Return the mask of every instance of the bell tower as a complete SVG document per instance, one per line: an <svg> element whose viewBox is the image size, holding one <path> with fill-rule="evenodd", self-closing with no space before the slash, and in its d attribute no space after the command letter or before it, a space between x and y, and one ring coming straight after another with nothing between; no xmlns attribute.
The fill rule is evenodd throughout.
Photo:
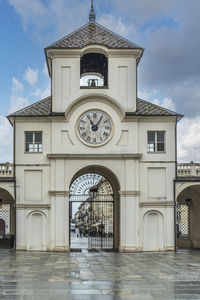
<svg viewBox="0 0 200 300"><path fill-rule="evenodd" d="M82 97L94 95L106 96L117 102L123 108L125 112L136 112L137 84L137 67L143 53L144 49L102 26L97 23L93 0L92 0L89 15L89 22L82 27L46 48L45 51L50 74L52 81L52 111L56 113L64 113L73 102Z"/></svg>

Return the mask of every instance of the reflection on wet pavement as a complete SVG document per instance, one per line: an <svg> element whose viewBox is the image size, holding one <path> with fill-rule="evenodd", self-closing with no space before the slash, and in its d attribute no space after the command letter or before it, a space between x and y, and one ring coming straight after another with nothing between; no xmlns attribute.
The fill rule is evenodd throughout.
<svg viewBox="0 0 200 300"><path fill-rule="evenodd" d="M87 300L118 300L123 299L144 300L157 299L161 300L188 299L200 299L200 251L181 251L176 254L171 252L165 253L146 253L124 254L99 251L93 252L89 252L85 249L80 253L57 253L25 252L17 252L0 249L0 299L19 300Z"/></svg>

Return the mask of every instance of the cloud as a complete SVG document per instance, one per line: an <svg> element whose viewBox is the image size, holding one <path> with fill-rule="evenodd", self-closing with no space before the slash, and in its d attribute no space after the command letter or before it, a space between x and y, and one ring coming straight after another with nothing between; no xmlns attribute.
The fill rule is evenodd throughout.
<svg viewBox="0 0 200 300"><path fill-rule="evenodd" d="M199 131L200 125L200 116L199 116L195 118L185 118L181 120L178 124L178 161L182 162L199 161L200 161L200 129ZM196 151L196 156L195 154Z"/></svg>
<svg viewBox="0 0 200 300"><path fill-rule="evenodd" d="M162 97L158 92L158 90L154 89L155 90L148 91L144 89L139 92L139 98L144 99L155 104L170 110L175 111L176 109L175 103L174 102L171 98L167 97L163 98Z"/></svg>
<svg viewBox="0 0 200 300"><path fill-rule="evenodd" d="M23 91L24 91L24 87L22 83L14 77L12 79L12 91L16 92Z"/></svg>
<svg viewBox="0 0 200 300"><path fill-rule="evenodd" d="M130 32L132 35L134 31L136 34L136 30L133 25L132 27L131 25L127 26L128 25L124 23L121 17L119 17L117 18L112 15L108 14L104 14L99 17L98 22L104 26L105 27L113 31L114 31L120 35L125 37L130 35Z"/></svg>
<svg viewBox="0 0 200 300"><path fill-rule="evenodd" d="M12 5L16 13L20 16L23 26L26 31L30 31L32 37L38 40L43 44L53 42L52 38L60 38L61 35L65 35L76 28L76 27L81 26L87 21L86 17L89 13L89 2L87 6L85 1L75 0L50 0L46 1L36 0L32 1L22 0L7 0L10 5Z"/></svg>
<svg viewBox="0 0 200 300"><path fill-rule="evenodd" d="M47 67L47 63L45 62L43 67L43 71L42 69L44 75L45 75L49 77L48 68Z"/></svg>
<svg viewBox="0 0 200 300"><path fill-rule="evenodd" d="M37 88L33 94L36 98L44 99L45 98L49 96L50 96L51 92L50 84L48 84L48 86L43 90L42 90L39 88Z"/></svg>
<svg viewBox="0 0 200 300"><path fill-rule="evenodd" d="M181 4L176 0L177 6L176 12L173 17L178 26L173 28L165 26L158 28L148 36L144 42L145 52L139 68L139 76L140 88L144 87L148 90L154 89L158 89L162 95L174 100L178 112L185 114L189 117L195 117L199 114L200 108L199 102L200 94L200 89L199 85L200 79L200 62L198 54L200 51L200 40L196 38L199 34L199 18L198 14L200 10L200 1L193 0L189 2L185 0L182 0Z"/></svg>
<svg viewBox="0 0 200 300"><path fill-rule="evenodd" d="M11 97L11 101L10 105L9 114L10 114L19 110L29 105L30 104L28 100L26 98L16 95L12 95Z"/></svg>
<svg viewBox="0 0 200 300"><path fill-rule="evenodd" d="M38 69L32 69L29 67L28 67L25 73L24 78L30 85L35 85L33 84L37 83L38 79Z"/></svg>
<svg viewBox="0 0 200 300"><path fill-rule="evenodd" d="M24 0L8 0L9 4L13 6L16 12L20 15L24 28L25 28L26 30L30 23L34 23L40 20L42 26L43 18L46 14L47 13L46 8L42 3L41 1L37 0L30 1Z"/></svg>
<svg viewBox="0 0 200 300"><path fill-rule="evenodd" d="M157 18L161 15L168 15L172 11L176 1L172 0L165 1L155 0L139 0L141 1L133 0L115 0L113 4L112 2L114 12L121 15L121 16L125 16L132 19L138 25L136 26L140 26L152 19Z"/></svg>
<svg viewBox="0 0 200 300"><path fill-rule="evenodd" d="M173 99L168 98L164 98L163 100L154 99L152 102L155 104L163 107L170 110L175 111L175 105L172 100Z"/></svg>
<svg viewBox="0 0 200 300"><path fill-rule="evenodd" d="M6 117L0 116L0 162L3 163L8 162L12 162L12 128Z"/></svg>

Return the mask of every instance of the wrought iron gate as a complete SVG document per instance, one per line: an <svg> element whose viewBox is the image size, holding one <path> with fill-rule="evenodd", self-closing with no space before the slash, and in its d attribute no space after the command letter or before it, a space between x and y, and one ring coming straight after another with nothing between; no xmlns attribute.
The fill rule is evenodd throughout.
<svg viewBox="0 0 200 300"><path fill-rule="evenodd" d="M114 202L112 194L101 194L96 192L91 189L88 195L70 195L70 231L82 238L82 237L87 238L88 246L89 249L114 249L114 223L113 212Z"/></svg>
<svg viewBox="0 0 200 300"><path fill-rule="evenodd" d="M189 207L184 203L179 203L177 204L176 213L176 217L177 235L177 239L180 240L186 240L190 238L190 224L189 211Z"/></svg>
<svg viewBox="0 0 200 300"><path fill-rule="evenodd" d="M4 201L2 200L0 200L0 248L12 248L14 247L15 237L15 214L14 205L9 203L4 203Z"/></svg>

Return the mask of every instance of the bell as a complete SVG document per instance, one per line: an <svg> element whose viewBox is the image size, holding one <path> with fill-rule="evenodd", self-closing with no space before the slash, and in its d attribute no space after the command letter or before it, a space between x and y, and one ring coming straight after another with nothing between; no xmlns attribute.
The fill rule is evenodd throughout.
<svg viewBox="0 0 200 300"><path fill-rule="evenodd" d="M96 85L95 79L92 79L91 82L91 86L93 87L97 86Z"/></svg>

